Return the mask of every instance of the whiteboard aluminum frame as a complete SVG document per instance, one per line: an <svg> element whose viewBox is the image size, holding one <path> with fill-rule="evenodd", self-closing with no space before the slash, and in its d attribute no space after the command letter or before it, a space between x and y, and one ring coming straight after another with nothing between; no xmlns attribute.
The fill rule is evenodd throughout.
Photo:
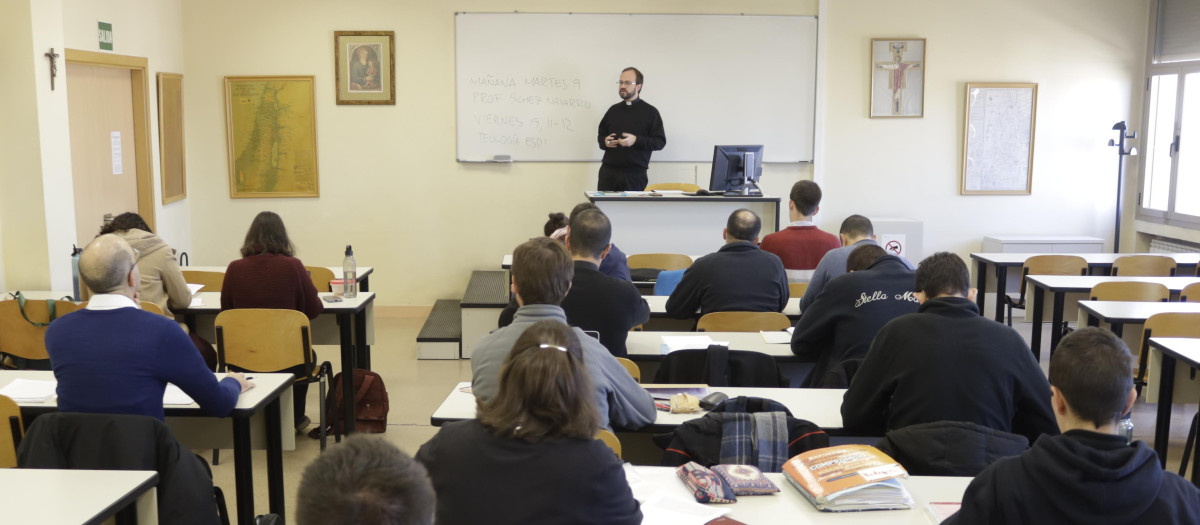
<svg viewBox="0 0 1200 525"><path fill-rule="evenodd" d="M1032 176L1034 157L1034 143L1036 131L1037 91L1038 83L974 82L967 82L964 94L964 100L963 151L961 160L960 183L960 195L1032 195ZM973 124L970 103L970 94L972 89L978 89L985 90L995 88L1016 89L1027 89L1031 91L1030 113L1028 117L1029 128L1028 145L1028 161L1024 187L998 190L967 190L967 161L970 156L969 145L969 134Z"/></svg>

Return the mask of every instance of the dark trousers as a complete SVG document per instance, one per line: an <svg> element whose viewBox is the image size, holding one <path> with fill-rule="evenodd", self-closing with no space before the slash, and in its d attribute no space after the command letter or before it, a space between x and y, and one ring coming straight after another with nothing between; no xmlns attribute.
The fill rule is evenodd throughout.
<svg viewBox="0 0 1200 525"><path fill-rule="evenodd" d="M628 167L618 168L602 164L599 170L597 191L643 191L648 183L647 170L639 168L632 168Z"/></svg>

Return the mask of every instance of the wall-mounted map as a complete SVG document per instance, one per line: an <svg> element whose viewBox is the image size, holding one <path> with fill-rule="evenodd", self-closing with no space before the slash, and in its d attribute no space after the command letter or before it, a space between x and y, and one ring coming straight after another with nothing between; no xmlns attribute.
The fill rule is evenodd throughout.
<svg viewBox="0 0 1200 525"><path fill-rule="evenodd" d="M964 132L964 147L961 194L1030 194L1035 123L1037 83L967 83Z"/></svg>
<svg viewBox="0 0 1200 525"><path fill-rule="evenodd" d="M314 101L312 76L263 76L259 77L225 77L227 134L229 162L230 194L232 198L280 197L318 197L319 191Z"/></svg>

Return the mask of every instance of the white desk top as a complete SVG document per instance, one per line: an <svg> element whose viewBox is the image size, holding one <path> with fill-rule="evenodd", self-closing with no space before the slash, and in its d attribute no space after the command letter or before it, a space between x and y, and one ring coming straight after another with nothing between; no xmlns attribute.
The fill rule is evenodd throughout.
<svg viewBox="0 0 1200 525"><path fill-rule="evenodd" d="M1111 266L1117 258L1126 256L1143 255L1156 255L1172 257L1178 265L1193 265L1200 264L1200 253L1067 253L1051 255L1065 255L1076 256L1084 258L1090 266ZM1030 257L1049 254L1045 253L1014 253L992 252L970 253L971 257L994 265L1005 266L1022 266L1025 260Z"/></svg>
<svg viewBox="0 0 1200 525"><path fill-rule="evenodd" d="M502 257L501 266L502 269L507 269L511 268L512 262L512 254L507 254ZM703 255L688 255L694 261Z"/></svg>
<svg viewBox="0 0 1200 525"><path fill-rule="evenodd" d="M1184 302L1138 302L1116 301L1099 301L1081 300L1077 302L1081 309L1096 317L1102 322L1137 323L1142 323L1151 316L1160 313L1200 313L1200 303Z"/></svg>
<svg viewBox="0 0 1200 525"><path fill-rule="evenodd" d="M1172 292L1178 293L1189 284L1200 282L1200 277L1191 276L1157 277L1113 276L1045 275L1027 275L1027 281L1054 293L1069 292L1088 292L1097 284L1104 282L1150 282L1162 284Z"/></svg>
<svg viewBox="0 0 1200 525"><path fill-rule="evenodd" d="M324 313L332 314L354 312L373 301L375 297L375 292L363 292L359 291L355 298L344 298L339 302L332 303L324 301L323 297L335 295L330 292L319 292L324 308ZM184 309L180 309L175 313L217 313L221 312L220 292L208 292L200 291L193 296L193 300L199 298L203 303L199 306L192 306Z"/></svg>
<svg viewBox="0 0 1200 525"><path fill-rule="evenodd" d="M250 381L256 384L255 388L241 394L234 409L234 413L241 412L252 413L257 411L278 392L290 386L293 379L292 373L249 373ZM15 379L20 378L36 380L54 380L53 371L9 370L0 370L0 389ZM38 408L57 409L57 397L41 402L18 402L19 406L26 408ZM168 412L185 411L196 411L199 415L200 408L198 404L193 403L189 405L170 405L165 407ZM216 373L217 378L223 378L226 374ZM1 517L4 511L0 510Z"/></svg>
<svg viewBox="0 0 1200 525"><path fill-rule="evenodd" d="M1150 337L1150 341L1151 345L1160 349L1164 349L1189 366L1194 367L1200 367L1200 338Z"/></svg>
<svg viewBox="0 0 1200 525"><path fill-rule="evenodd" d="M634 331L629 333L626 342L627 353L631 359L640 356L660 356L665 355L661 348L662 336L708 336L714 341L728 341L730 350L745 350L761 352L776 357L795 357L790 348L790 344L766 344L760 332L670 332L648 331Z"/></svg>
<svg viewBox="0 0 1200 525"><path fill-rule="evenodd" d="M748 388L744 387L709 387L709 392L725 392L729 397L748 396L768 398L779 402L788 407L794 417L810 421L824 429L842 429L840 409L845 390L839 389ZM476 402L473 394L461 390L470 386L470 382L461 382L454 387L431 417L432 423L439 426L441 422L472 419L476 417ZM686 421L704 416L705 412L690 414L673 414L666 412L658 411L654 426L676 426Z"/></svg>
<svg viewBox="0 0 1200 525"><path fill-rule="evenodd" d="M928 502L960 502L971 477L946 477L914 476L900 480L914 498L914 508L907 510L897 510L835 513L818 511L779 473L766 473L767 477L780 488L780 492L773 495L739 497L736 503L719 505L720 508L730 510L727 516L751 525L850 523L858 525L887 524L931 525L932 521L924 509ZM641 480L630 480L635 498L641 500L657 491L664 492L694 501L690 493L677 476L674 467L626 466L627 477L631 469Z"/></svg>
<svg viewBox="0 0 1200 525"><path fill-rule="evenodd" d="M650 313L651 317L666 317L665 304L669 296L647 295L642 297L647 301L650 308ZM799 301L800 297L790 297L782 313L790 317L798 317L800 314Z"/></svg>
<svg viewBox="0 0 1200 525"><path fill-rule="evenodd" d="M147 471L59 470L55 469L0 469L0 485L3 491L5 503L0 515L5 523L32 523L52 525L76 525L82 523L98 523L122 509L111 507L122 500L134 501L136 497L155 487L158 482L157 472Z"/></svg>
<svg viewBox="0 0 1200 525"><path fill-rule="evenodd" d="M223 274L226 270L228 266L181 266L181 270L218 272ZM373 273L373 267L369 266L357 266L356 269L357 274L356 279L362 279ZM335 267L325 267L333 272L335 279L341 279L343 275L341 266Z"/></svg>

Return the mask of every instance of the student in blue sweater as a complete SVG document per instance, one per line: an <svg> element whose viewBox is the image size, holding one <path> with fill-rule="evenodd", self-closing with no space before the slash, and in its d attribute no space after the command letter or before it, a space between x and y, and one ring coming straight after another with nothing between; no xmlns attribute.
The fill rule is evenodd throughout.
<svg viewBox="0 0 1200 525"><path fill-rule="evenodd" d="M231 373L219 381L207 367L186 333L172 320L142 310L138 305L140 277L134 250L120 237L108 234L97 237L84 249L79 262L81 280L94 292L86 309L58 318L46 331L46 345L57 382L58 406L60 411L141 415L164 419L163 397L167 382L175 384L195 400L206 413L216 416L227 416L236 404L239 394L254 386L240 373Z"/></svg>

